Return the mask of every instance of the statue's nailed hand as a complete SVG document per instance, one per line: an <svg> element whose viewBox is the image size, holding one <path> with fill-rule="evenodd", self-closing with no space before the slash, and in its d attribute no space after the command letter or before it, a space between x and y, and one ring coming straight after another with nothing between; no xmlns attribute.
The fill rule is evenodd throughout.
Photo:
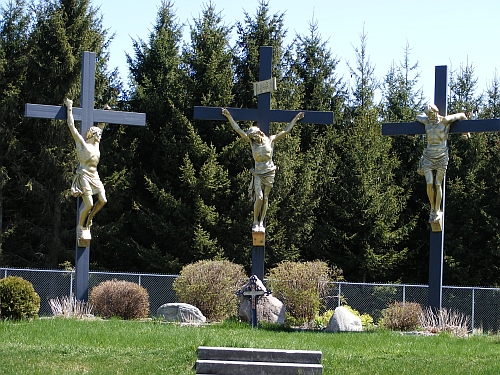
<svg viewBox="0 0 500 375"><path fill-rule="evenodd" d="M67 97L64 101L64 105L68 108L72 108L73 102L73 101L68 98Z"/></svg>

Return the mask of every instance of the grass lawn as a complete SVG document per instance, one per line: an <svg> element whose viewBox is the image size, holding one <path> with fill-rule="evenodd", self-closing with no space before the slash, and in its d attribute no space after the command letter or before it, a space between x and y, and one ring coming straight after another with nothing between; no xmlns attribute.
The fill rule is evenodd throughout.
<svg viewBox="0 0 500 375"><path fill-rule="evenodd" d="M500 374L500 336L472 336L468 338L458 338L447 335L430 336L403 335L397 332L383 331L335 334L323 332L294 332L282 330L253 329L247 324L229 323L199 327L193 327L164 324L153 321L147 322L112 320L82 320L57 318L59 319L40 319L29 322L0 321L0 375L69 374L153 374L172 375L195 374L196 351L198 346L215 346L246 347L302 350L322 350L324 375L345 374L433 374Z"/></svg>

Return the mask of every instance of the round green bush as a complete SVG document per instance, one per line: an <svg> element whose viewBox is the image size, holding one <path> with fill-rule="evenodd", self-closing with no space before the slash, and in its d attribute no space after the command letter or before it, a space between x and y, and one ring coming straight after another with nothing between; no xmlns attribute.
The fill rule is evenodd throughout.
<svg viewBox="0 0 500 375"><path fill-rule="evenodd" d="M330 268L327 263L321 261L305 262L301 262L283 261L269 271L268 279L267 283L274 296L283 302L286 307L288 316L287 319L293 324L299 324L312 322L322 306L324 298L329 294L332 280L337 279L341 277L341 270L336 268Z"/></svg>
<svg viewBox="0 0 500 375"><path fill-rule="evenodd" d="M32 283L20 277L10 276L0 280L0 318L5 319L12 319L17 320L24 319L28 319L36 317L40 308L40 298L34 289Z"/></svg>
<svg viewBox="0 0 500 375"><path fill-rule="evenodd" d="M173 282L173 287L180 302L187 303L197 307L209 321L220 321L237 315L238 303L239 301L236 293L239 289L248 279L242 266L231 262L227 260L202 260L183 267L178 278Z"/></svg>
<svg viewBox="0 0 500 375"><path fill-rule="evenodd" d="M113 280L106 281L101 283L92 289L90 293L89 300L93 304L95 314L105 318L117 317L128 320L146 318L149 314L149 295L145 288L135 283L121 280Z"/></svg>

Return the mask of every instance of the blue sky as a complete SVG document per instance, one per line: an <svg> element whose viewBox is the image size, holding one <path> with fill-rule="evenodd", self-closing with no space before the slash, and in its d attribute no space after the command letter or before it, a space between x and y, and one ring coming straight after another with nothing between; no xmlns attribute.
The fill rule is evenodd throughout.
<svg viewBox="0 0 500 375"><path fill-rule="evenodd" d="M489 86L497 68L500 64L500 0L422 0L418 1L396 0L311 0L307 1L289 0L269 0L271 14L285 12L284 22L290 39L297 33L306 36L309 32L309 25L314 18L319 32L334 56L340 59L339 74L349 81L347 62L355 67L355 48L360 42L360 35L364 30L368 37L367 50L371 62L375 67L375 75L381 79L387 72L392 62L399 63L403 58L403 52L407 42L411 49L410 62L419 62L420 84L428 101L433 98L434 70L435 65L445 65L454 70L465 66L468 62L474 67L480 93ZM103 25L116 35L110 47L110 67L118 67L123 80L127 81L127 69L125 53L133 54L131 38L147 40L154 25L161 0L93 0L92 4L100 9L103 16ZM259 0L211 0L223 17L223 22L228 25L244 20L244 12L255 15ZM185 24L184 37L189 38L189 24L201 15L202 9L210 2L203 0L175 0L174 7L179 23ZM0 0L5 4L8 0Z"/></svg>

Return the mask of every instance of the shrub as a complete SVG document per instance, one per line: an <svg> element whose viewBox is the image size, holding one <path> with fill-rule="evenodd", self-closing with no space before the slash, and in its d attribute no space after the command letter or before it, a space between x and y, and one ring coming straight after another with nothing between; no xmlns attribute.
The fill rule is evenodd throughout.
<svg viewBox="0 0 500 375"><path fill-rule="evenodd" d="M107 281L101 283L92 289L90 295L89 299L93 306L96 314L105 318L118 317L124 319L138 319L147 317L149 314L149 298L147 290L136 283L115 279Z"/></svg>
<svg viewBox="0 0 500 375"><path fill-rule="evenodd" d="M465 337L468 335L470 323L470 317L455 311L450 311L445 308L443 308L436 312L432 308L428 308L425 312L421 314L420 319L424 331L432 333L439 333L446 332L459 337Z"/></svg>
<svg viewBox="0 0 500 375"><path fill-rule="evenodd" d="M326 263L321 261L307 262L297 262L285 261L269 271L268 280L269 288L275 297L279 299L283 302L290 317L293 317L295 322L300 323L307 323L312 321L319 312L322 303L322 299L328 295L332 277L340 278L341 270L336 268L330 269Z"/></svg>
<svg viewBox="0 0 500 375"><path fill-rule="evenodd" d="M180 302L187 303L197 307L209 321L219 321L237 315L238 303L238 298L236 293L248 278L245 273L243 267L226 260L202 260L183 267L178 278L173 282L173 287Z"/></svg>
<svg viewBox="0 0 500 375"><path fill-rule="evenodd" d="M13 319L17 320L22 319L27 319L36 317L40 308L40 298L34 289L32 283L20 277L10 276L0 280L0 318L7 319Z"/></svg>
<svg viewBox="0 0 500 375"><path fill-rule="evenodd" d="M386 309L382 311L382 318L379 324L384 327L393 330L408 331L417 329L421 327L420 319L423 311L421 307L418 303L410 302L403 303L401 302L395 302Z"/></svg>

